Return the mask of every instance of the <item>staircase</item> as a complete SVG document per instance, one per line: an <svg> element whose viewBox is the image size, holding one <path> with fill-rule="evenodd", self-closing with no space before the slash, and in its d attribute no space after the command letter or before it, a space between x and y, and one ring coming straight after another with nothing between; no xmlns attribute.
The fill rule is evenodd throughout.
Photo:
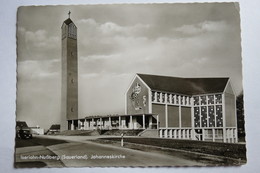
<svg viewBox="0 0 260 173"><path fill-rule="evenodd" d="M118 136L122 136L121 135L123 132L124 136L137 136L141 131L142 133L143 129L137 130L126 130L120 129L122 130L116 129L112 129L114 130L108 130L104 131L104 134L103 132L100 134L105 135Z"/></svg>
<svg viewBox="0 0 260 173"><path fill-rule="evenodd" d="M96 136L100 135L98 131L96 130L67 130L63 131L59 133L55 134L57 135L70 136Z"/></svg>
<svg viewBox="0 0 260 173"><path fill-rule="evenodd" d="M159 137L159 130L157 129L145 129L145 130L139 133L138 136L147 137Z"/></svg>

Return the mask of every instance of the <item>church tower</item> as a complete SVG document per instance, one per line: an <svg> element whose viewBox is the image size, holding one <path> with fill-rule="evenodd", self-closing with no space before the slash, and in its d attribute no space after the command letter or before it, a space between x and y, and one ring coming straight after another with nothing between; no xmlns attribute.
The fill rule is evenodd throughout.
<svg viewBox="0 0 260 173"><path fill-rule="evenodd" d="M61 59L62 67L62 71L61 98L61 131L66 130L70 130L74 128L74 122L76 123L77 122L72 120L77 119L78 119L78 67L77 44L77 28L76 26L70 18L70 12L68 13L69 17L63 23L61 28L62 32L61 38L62 44L62 61Z"/></svg>

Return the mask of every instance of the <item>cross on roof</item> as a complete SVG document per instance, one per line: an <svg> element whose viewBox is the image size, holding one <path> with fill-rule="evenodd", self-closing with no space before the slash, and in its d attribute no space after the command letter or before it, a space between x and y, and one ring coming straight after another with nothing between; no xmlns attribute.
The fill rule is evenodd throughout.
<svg viewBox="0 0 260 173"><path fill-rule="evenodd" d="M70 18L71 11L70 13L70 10L68 14L69 18Z"/></svg>

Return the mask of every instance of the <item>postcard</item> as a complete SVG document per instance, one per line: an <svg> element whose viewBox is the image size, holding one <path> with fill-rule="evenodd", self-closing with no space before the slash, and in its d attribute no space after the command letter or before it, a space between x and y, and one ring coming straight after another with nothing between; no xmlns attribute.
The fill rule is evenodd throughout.
<svg viewBox="0 0 260 173"><path fill-rule="evenodd" d="M17 9L17 84L15 158L14 168L71 167L131 167L220 166L240 166L247 163L244 121L242 74L240 11L238 2L221 3L167 3L155 4L118 4L55 6L22 6Z"/></svg>

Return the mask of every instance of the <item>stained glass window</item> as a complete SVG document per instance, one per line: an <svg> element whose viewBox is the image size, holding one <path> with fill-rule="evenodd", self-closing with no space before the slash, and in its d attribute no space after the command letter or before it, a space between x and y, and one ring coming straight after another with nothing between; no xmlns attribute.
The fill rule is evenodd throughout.
<svg viewBox="0 0 260 173"><path fill-rule="evenodd" d="M214 110L214 106L208 106L208 110L209 122L209 127L215 127L215 121Z"/></svg>
<svg viewBox="0 0 260 173"><path fill-rule="evenodd" d="M214 95L209 95L208 98L208 104L214 104Z"/></svg>
<svg viewBox="0 0 260 173"><path fill-rule="evenodd" d="M201 96L201 105L206 105L207 104L206 100L206 96Z"/></svg>
<svg viewBox="0 0 260 173"><path fill-rule="evenodd" d="M215 94L215 103L217 104L221 104L222 102L222 98L221 94L217 94L216 96Z"/></svg>
<svg viewBox="0 0 260 173"><path fill-rule="evenodd" d="M222 110L222 106L221 105L217 105L216 108L216 121L217 127L223 127L223 116L222 113L223 115Z"/></svg>
<svg viewBox="0 0 260 173"><path fill-rule="evenodd" d="M199 97L197 96L195 97L194 98L194 105L199 105Z"/></svg>
<svg viewBox="0 0 260 173"><path fill-rule="evenodd" d="M200 111L199 107L194 107L194 124L195 122L194 126L196 127L200 127Z"/></svg>
<svg viewBox="0 0 260 173"><path fill-rule="evenodd" d="M202 127L207 127L207 107L206 106L202 106L201 109L201 123Z"/></svg>

